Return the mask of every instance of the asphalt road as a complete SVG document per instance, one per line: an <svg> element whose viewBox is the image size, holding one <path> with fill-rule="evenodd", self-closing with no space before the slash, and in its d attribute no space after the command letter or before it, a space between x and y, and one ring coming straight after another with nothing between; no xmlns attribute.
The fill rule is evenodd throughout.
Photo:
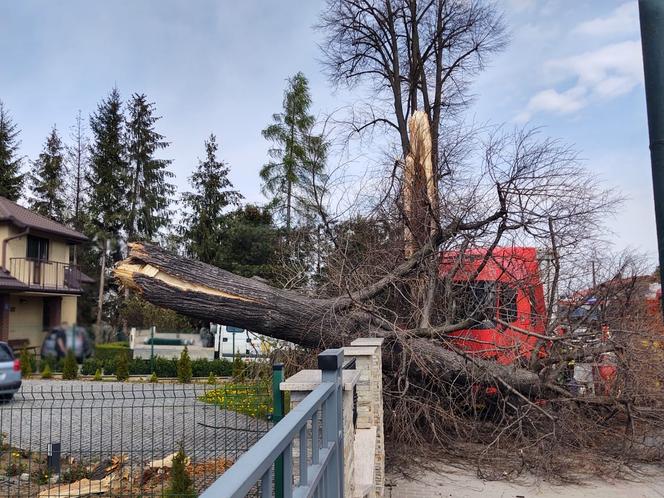
<svg viewBox="0 0 664 498"><path fill-rule="evenodd" d="M260 438L269 428L267 422L225 410L197 400L211 386L172 384L148 384L77 381L35 381L25 381L21 390L12 402L0 405L0 433L4 433L3 441L15 448L46 453L48 442L61 443L62 455L72 457L81 462L95 462L122 454L134 462L146 462L172 454L183 443L186 453L195 461L224 457L234 460Z"/></svg>

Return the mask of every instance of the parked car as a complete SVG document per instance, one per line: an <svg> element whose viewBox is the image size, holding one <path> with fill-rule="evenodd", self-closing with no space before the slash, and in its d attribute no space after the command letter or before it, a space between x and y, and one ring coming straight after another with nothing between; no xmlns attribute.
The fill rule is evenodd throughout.
<svg viewBox="0 0 664 498"><path fill-rule="evenodd" d="M0 342L0 400L10 400L20 388L22 382L20 360L16 358L10 346L5 342Z"/></svg>

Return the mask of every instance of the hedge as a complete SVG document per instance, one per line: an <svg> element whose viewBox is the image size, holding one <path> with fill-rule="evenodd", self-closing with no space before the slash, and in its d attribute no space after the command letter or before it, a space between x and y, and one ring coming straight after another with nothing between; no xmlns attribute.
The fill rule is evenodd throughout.
<svg viewBox="0 0 664 498"><path fill-rule="evenodd" d="M112 343L96 344L95 349L94 357L99 360L114 360L118 354L122 354L126 355L128 360L133 359L133 351L129 347L128 342L116 342Z"/></svg>
<svg viewBox="0 0 664 498"><path fill-rule="evenodd" d="M218 360L196 359L191 361L193 377L208 377L211 373L217 377L224 377L232 375L232 363L222 359ZM116 359L101 359L93 357L85 360L81 368L81 374L86 375L94 375L97 369L102 369L105 375L116 375ZM161 378L170 377L172 378L177 377L177 360L156 357L154 370L157 376ZM150 375L153 371L150 359L133 359L129 361L129 375Z"/></svg>

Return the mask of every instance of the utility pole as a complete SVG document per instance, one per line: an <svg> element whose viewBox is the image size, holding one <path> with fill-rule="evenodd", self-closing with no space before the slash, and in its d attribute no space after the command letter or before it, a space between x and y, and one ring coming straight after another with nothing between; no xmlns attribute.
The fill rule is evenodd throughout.
<svg viewBox="0 0 664 498"><path fill-rule="evenodd" d="M639 6L647 108L650 145L651 163L659 258L660 282L664 283L664 0L639 0Z"/></svg>
<svg viewBox="0 0 664 498"><path fill-rule="evenodd" d="M102 334L102 315L103 305L104 289L105 279L106 263L107 255L110 245L110 241L107 239L102 247L101 264L101 269L100 273L99 286L98 301L96 322L97 328L97 333L100 337L96 337L97 342L99 340Z"/></svg>

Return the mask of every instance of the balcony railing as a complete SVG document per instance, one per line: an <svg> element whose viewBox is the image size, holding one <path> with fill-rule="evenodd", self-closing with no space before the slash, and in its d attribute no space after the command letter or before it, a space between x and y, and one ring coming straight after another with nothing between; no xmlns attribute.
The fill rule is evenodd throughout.
<svg viewBox="0 0 664 498"><path fill-rule="evenodd" d="M32 289L55 291L77 291L81 290L82 274L77 265L54 261L38 260L26 258L10 258L9 271L10 275L28 286Z"/></svg>

